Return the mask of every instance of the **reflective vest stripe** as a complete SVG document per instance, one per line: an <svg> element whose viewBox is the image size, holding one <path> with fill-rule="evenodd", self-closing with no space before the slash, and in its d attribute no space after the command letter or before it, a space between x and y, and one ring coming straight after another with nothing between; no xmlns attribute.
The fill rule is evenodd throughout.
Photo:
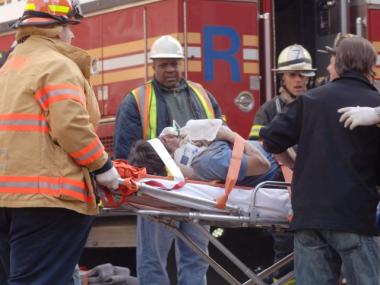
<svg viewBox="0 0 380 285"><path fill-rule="evenodd" d="M149 131L148 136L149 138L153 138L156 137L157 129L157 108L156 97L154 93L152 94L151 90L153 89L152 85L150 83L149 87L150 91L149 92L154 96L151 96L150 101L151 99L149 113L146 114L151 114L149 117Z"/></svg>
<svg viewBox="0 0 380 285"><path fill-rule="evenodd" d="M43 132L48 132L49 130L47 121L45 117L41 115L37 114L22 114L0 114L0 131L20 131Z"/></svg>
<svg viewBox="0 0 380 285"><path fill-rule="evenodd" d="M150 80L148 83L133 90L132 93L137 103L140 115L141 123L143 127L143 136L144 140L152 138L156 136L157 126L157 113L156 98L153 87ZM148 117L148 114L152 114Z"/></svg>
<svg viewBox="0 0 380 285"><path fill-rule="evenodd" d="M68 6L56 5L48 5L49 10L52 12L57 12L65 14L68 14L70 9Z"/></svg>
<svg viewBox="0 0 380 285"><path fill-rule="evenodd" d="M25 11L32 11L36 10L36 5L33 3L27 3L24 8Z"/></svg>
<svg viewBox="0 0 380 285"><path fill-rule="evenodd" d="M260 137L260 133L259 135L261 128L264 126L262 125L253 125L250 132L249 137L258 138Z"/></svg>
<svg viewBox="0 0 380 285"><path fill-rule="evenodd" d="M44 194L49 195L54 197L58 197L62 195L69 196L81 201L89 203L94 199L89 195L84 182L67 178L62 177L56 178L58 177L34 176L0 176L0 193L25 194Z"/></svg>
<svg viewBox="0 0 380 285"><path fill-rule="evenodd" d="M189 81L188 80L188 84L197 96L206 113L206 115L208 119L212 119L215 118L215 113L208 95L206 91L200 84Z"/></svg>
<svg viewBox="0 0 380 285"><path fill-rule="evenodd" d="M47 110L50 104L60 101L71 99L77 101L86 108L86 103L85 96L83 90L79 87L74 85L68 84L57 84L59 85L46 86L38 90L35 95L35 99L40 105L43 110Z"/></svg>
<svg viewBox="0 0 380 285"><path fill-rule="evenodd" d="M153 86L151 80L148 83L133 90L131 92L135 99L140 115L141 124L143 128L143 137L145 140L153 138L157 136L157 105L156 98ZM210 100L206 92L201 85L193 82L188 82L191 89L193 90L197 97L206 114L208 119L215 118L215 114Z"/></svg>
<svg viewBox="0 0 380 285"><path fill-rule="evenodd" d="M69 155L80 165L87 165L91 163L97 159L102 155L104 151L104 147L99 138L97 136L91 143L79 151L70 153Z"/></svg>

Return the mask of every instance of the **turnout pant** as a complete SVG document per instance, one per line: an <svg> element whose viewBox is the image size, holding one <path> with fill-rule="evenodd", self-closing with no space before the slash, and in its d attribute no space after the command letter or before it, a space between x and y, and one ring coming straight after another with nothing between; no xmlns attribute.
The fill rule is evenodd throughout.
<svg viewBox="0 0 380 285"><path fill-rule="evenodd" d="M0 274L7 275L8 283L0 283L11 285L67 285L73 282L72 276L75 267L78 262L88 235L94 217L80 214L70 210L59 208L0 208L0 251L2 258L0 264ZM8 256L2 255L8 251L10 252ZM3 280L7 280L5 276L0 276Z"/></svg>

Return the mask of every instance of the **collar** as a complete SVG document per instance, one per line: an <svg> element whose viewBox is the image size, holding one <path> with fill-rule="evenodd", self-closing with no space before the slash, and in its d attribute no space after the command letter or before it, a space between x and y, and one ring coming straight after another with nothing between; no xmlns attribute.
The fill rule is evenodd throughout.
<svg viewBox="0 0 380 285"><path fill-rule="evenodd" d="M44 41L43 45L49 46L65 56L75 62L80 69L87 80L89 80L91 73L91 57L86 51L79 48L66 43L58 38L62 30L62 26L56 26L52 28L43 28L31 26L29 27L22 27L17 30L16 37L17 41L21 41L27 38L27 42L34 39Z"/></svg>
<svg viewBox="0 0 380 285"><path fill-rule="evenodd" d="M370 89L374 90L378 91L377 90L367 77L360 73L354 70L350 70L343 73L342 76L339 77L333 80L333 82L337 82L341 80L347 79L351 79L362 83L368 86Z"/></svg>
<svg viewBox="0 0 380 285"><path fill-rule="evenodd" d="M187 88L187 84L185 80L182 78L181 78L176 87L172 88L168 88L159 83L155 78L152 80L154 84L158 87L160 91L162 91L166 93L171 93L175 92L177 93L182 91Z"/></svg>

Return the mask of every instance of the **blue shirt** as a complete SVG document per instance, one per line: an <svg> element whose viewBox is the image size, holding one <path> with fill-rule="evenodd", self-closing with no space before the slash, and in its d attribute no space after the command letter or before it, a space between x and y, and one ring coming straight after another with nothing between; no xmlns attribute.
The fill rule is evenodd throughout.
<svg viewBox="0 0 380 285"><path fill-rule="evenodd" d="M230 144L225 141L214 141L209 145L207 149L198 156L193 159L192 167L199 180L220 180L225 181L228 171L232 154L232 149ZM273 156L273 155L265 151L258 141L250 141L250 143L257 147L262 154L269 160L271 167L266 174L255 176L246 176L247 166L247 155L243 154L241 165L238 177L237 185L246 186L250 186L252 187L264 181L271 180L278 180L278 176L280 172L280 168Z"/></svg>

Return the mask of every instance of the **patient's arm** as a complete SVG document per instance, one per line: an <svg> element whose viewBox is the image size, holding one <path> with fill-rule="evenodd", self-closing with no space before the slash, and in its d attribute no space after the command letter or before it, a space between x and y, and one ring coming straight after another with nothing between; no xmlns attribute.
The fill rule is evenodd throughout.
<svg viewBox="0 0 380 285"><path fill-rule="evenodd" d="M254 176L261 175L267 172L270 168L270 163L266 157L262 154L258 148L248 142L246 142L245 147L245 153L247 156L247 165L246 176Z"/></svg>
<svg viewBox="0 0 380 285"><path fill-rule="evenodd" d="M294 168L295 159L296 155L293 149L291 148L290 148L284 152L277 154L274 155L277 160L289 168L292 169Z"/></svg>
<svg viewBox="0 0 380 285"><path fill-rule="evenodd" d="M247 165L246 176L255 176L263 174L267 172L270 168L270 162L266 158L257 148L246 141L244 149L244 154L246 154L248 159L247 160ZM216 138L222 140L228 141L229 143L233 144L235 139L236 134L230 129L226 126L221 126L217 134Z"/></svg>

